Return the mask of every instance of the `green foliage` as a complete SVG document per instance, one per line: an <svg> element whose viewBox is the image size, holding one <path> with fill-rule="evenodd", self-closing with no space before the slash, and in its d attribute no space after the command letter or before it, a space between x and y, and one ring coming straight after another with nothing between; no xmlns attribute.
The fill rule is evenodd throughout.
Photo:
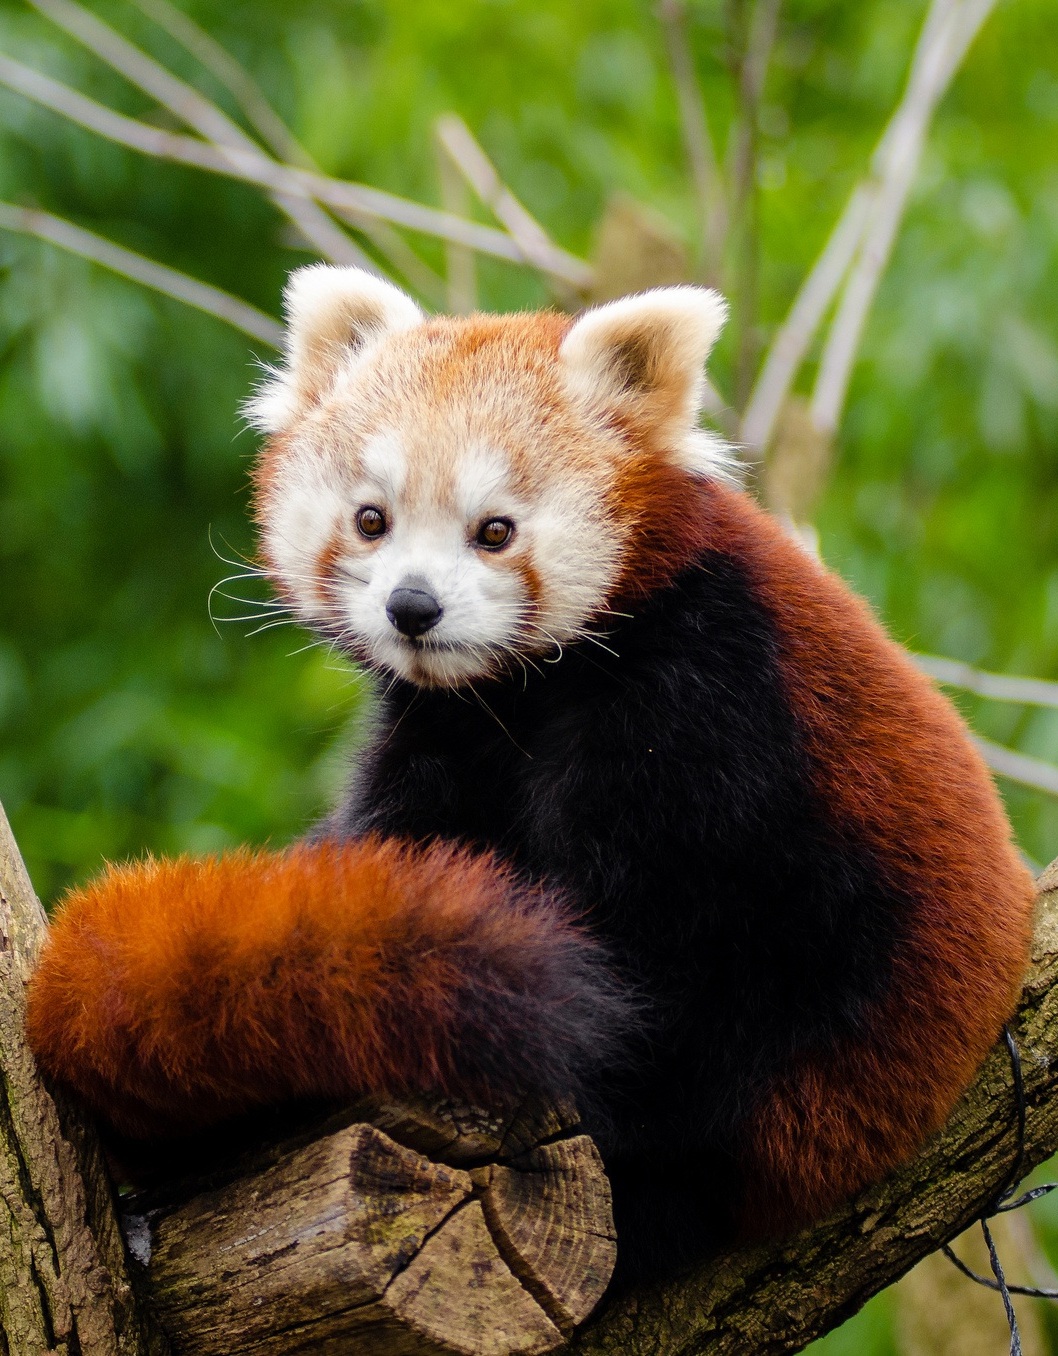
<svg viewBox="0 0 1058 1356"><path fill-rule="evenodd" d="M898 1349L894 1332L892 1292L886 1291L872 1299L861 1311L840 1327L805 1349L813 1356L897 1356Z"/></svg>

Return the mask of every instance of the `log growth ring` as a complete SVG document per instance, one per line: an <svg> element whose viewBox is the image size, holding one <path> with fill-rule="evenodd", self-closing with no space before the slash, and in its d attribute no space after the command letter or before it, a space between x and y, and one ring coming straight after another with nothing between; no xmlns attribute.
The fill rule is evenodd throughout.
<svg viewBox="0 0 1058 1356"><path fill-rule="evenodd" d="M268 1168L144 1215L126 1209L124 1223L133 1253L144 1266L153 1309L177 1356L292 1356L296 1353L421 1356L543 1356L561 1347L596 1306L609 1281L617 1254L609 1187L597 1149L566 1111L521 1112L505 1125L478 1113L439 1104L371 1107L365 1119L278 1155Z"/></svg>

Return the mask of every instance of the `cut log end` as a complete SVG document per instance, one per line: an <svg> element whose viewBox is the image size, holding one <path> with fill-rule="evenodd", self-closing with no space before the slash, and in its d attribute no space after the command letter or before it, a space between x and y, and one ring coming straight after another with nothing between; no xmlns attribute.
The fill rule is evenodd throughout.
<svg viewBox="0 0 1058 1356"><path fill-rule="evenodd" d="M350 1124L278 1156L261 1171L141 1213L134 1199L125 1217L126 1232L145 1270L153 1304L176 1354L290 1356L294 1353L382 1352L404 1356L540 1356L561 1347L599 1302L612 1273L617 1253L609 1187L597 1149L568 1110L524 1109L507 1120L444 1104L375 1105L364 1113L372 1122Z"/></svg>

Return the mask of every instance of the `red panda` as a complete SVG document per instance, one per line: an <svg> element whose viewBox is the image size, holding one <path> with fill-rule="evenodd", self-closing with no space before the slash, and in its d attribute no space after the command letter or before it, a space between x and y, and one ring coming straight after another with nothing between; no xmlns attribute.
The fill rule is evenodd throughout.
<svg viewBox="0 0 1058 1356"><path fill-rule="evenodd" d="M307 625L382 677L374 722L340 806L306 841L285 851L117 867L63 903L30 991L28 1034L43 1070L78 1091L110 1126L135 1137L170 1137L289 1099L416 1091L501 1100L528 1093L577 1096L613 1180L621 1270L628 1279L671 1270L733 1238L773 1236L808 1222L909 1156L945 1118L1014 1007L1027 961L1033 893L988 774L956 714L856 599L737 488L724 446L698 426L703 367L725 313L715 293L692 287L665 288L568 317L552 314L427 319L399 290L362 272L319 266L295 273L287 292L287 358L249 407L267 438L254 478L262 556L279 593Z"/></svg>

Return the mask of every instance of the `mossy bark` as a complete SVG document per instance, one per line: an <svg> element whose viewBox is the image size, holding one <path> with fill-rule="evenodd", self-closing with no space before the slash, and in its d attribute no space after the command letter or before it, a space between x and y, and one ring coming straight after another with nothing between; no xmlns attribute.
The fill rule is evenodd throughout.
<svg viewBox="0 0 1058 1356"><path fill-rule="evenodd" d="M104 1164L94 1132L80 1111L44 1088L24 1039L25 984L46 926L44 913L32 889L3 812L0 807L0 1352L18 1356L159 1356L167 1350L161 1338L149 1336L136 1303Z"/></svg>

